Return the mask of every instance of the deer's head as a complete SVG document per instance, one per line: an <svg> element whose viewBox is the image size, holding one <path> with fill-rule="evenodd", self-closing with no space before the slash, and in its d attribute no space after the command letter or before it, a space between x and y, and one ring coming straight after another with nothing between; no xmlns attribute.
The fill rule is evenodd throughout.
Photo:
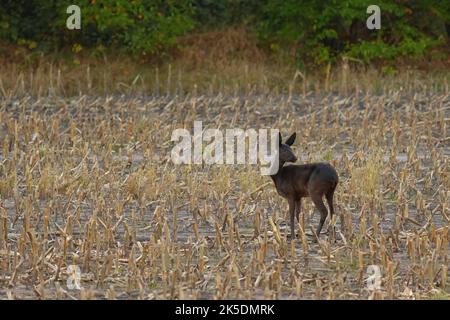
<svg viewBox="0 0 450 320"><path fill-rule="evenodd" d="M280 132L279 135L279 164L283 164L287 162L294 162L298 161L296 156L291 148L294 142L296 137L296 133L294 132L285 142L284 144L282 141L282 137Z"/></svg>

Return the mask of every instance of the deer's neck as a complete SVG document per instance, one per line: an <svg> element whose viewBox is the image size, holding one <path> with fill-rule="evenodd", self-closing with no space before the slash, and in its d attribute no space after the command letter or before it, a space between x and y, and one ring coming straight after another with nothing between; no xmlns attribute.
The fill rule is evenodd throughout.
<svg viewBox="0 0 450 320"><path fill-rule="evenodd" d="M275 174L271 175L270 176L274 182L276 186L278 178L280 175L280 173L285 163L286 162L281 162L280 161L278 170Z"/></svg>

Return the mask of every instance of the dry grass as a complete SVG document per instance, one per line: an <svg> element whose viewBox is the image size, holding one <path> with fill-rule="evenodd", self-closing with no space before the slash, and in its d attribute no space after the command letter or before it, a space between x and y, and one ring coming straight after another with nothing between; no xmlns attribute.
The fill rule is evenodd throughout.
<svg viewBox="0 0 450 320"><path fill-rule="evenodd" d="M77 53L61 53L51 56L43 56L20 47L16 48L3 44L0 52L3 57L0 62L0 97L12 98L34 96L39 98L48 96L65 97L84 95L158 95L178 96L193 95L240 95L263 94L275 95L300 93L304 95L312 91L325 94L338 92L346 96L352 94L360 96L363 92L388 95L395 91L399 93L408 92L448 91L449 76L447 70L448 66L446 62L429 63L427 70L411 69L410 65L421 66L418 62L403 66L366 67L352 60L345 59L335 65L318 66L310 68L311 72L295 69L295 53L282 51L268 52L259 46L255 35L244 28L232 28L222 31L198 33L181 38L177 47L171 54L158 64L151 62L137 62L124 54L96 53L88 50Z"/></svg>
<svg viewBox="0 0 450 320"><path fill-rule="evenodd" d="M200 95L153 97L82 96L64 99L66 77L52 78L57 70L47 73L42 69L37 80L26 83L27 75L17 72L16 85L8 84L3 72L0 81L3 97L0 108L0 298L57 298L61 299L118 298L164 299L169 298L209 298L350 299L385 298L401 299L448 298L450 293L448 280L450 196L449 155L450 96L445 83L428 83L411 78L400 91L387 82L378 95L366 94L349 86L347 95L310 93L309 86L294 87L285 94L255 95L251 88L246 96ZM172 130L179 127L193 128L193 120L203 120L209 127L230 128L281 128L284 135L295 130L299 133L296 149L302 161L328 160L336 167L341 177L336 197L338 220L332 222L338 231L336 243L325 234L316 245L308 235L311 226L317 225L317 213L309 200L303 202L304 221L298 227L298 239L287 241L286 204L277 194L268 177L261 177L256 166L175 166L170 160ZM372 264L380 265L382 273L382 288L371 293L364 283L367 267ZM66 284L70 264L81 267L81 291L68 289ZM89 81L80 80L80 92L86 92ZM225 219L229 222L225 231L220 230ZM365 83L354 81L362 90Z"/></svg>

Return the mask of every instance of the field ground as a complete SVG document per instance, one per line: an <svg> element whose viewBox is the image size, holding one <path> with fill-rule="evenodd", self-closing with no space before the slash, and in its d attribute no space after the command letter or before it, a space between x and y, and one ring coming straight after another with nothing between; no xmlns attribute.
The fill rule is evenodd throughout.
<svg viewBox="0 0 450 320"><path fill-rule="evenodd" d="M81 96L77 98L4 98L0 104L0 298L76 299L80 298L155 299L182 298L207 299L215 298L334 299L448 299L450 295L449 271L450 175L450 95L446 92L409 92L392 90L382 94L326 94L229 96L141 97L134 96L110 97ZM330 161L341 175L336 195L337 219L332 221L338 233L323 233L318 244L309 235L318 222L318 215L308 198L302 204L303 221L296 228L298 239L288 240L287 203L277 193L269 177L261 176L256 165L174 165L170 159L172 130L184 127L192 132L194 119L211 128L279 128L284 136L297 131L294 149L302 162ZM379 290L369 290L366 283L369 265L379 265L382 279ZM72 264L81 268L81 291L67 288L68 269ZM229 225L221 231L225 218ZM324 228L331 230L328 219Z"/></svg>

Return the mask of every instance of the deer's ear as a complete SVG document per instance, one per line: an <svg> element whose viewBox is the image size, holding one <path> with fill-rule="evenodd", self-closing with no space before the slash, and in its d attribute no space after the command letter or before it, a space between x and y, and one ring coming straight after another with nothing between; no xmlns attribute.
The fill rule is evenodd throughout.
<svg viewBox="0 0 450 320"><path fill-rule="evenodd" d="M279 133L279 143L280 147L282 143L282 137L280 131Z"/></svg>
<svg viewBox="0 0 450 320"><path fill-rule="evenodd" d="M285 143L290 146L292 146L292 145L294 142L296 138L296 133L294 132L286 141Z"/></svg>

